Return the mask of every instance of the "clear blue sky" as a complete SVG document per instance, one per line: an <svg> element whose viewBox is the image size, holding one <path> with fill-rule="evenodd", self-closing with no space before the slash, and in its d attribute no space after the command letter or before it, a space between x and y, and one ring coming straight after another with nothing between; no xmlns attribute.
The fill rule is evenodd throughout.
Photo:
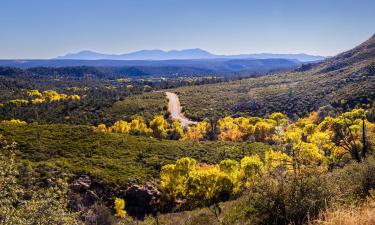
<svg viewBox="0 0 375 225"><path fill-rule="evenodd" d="M168 50L172 49L201 48L217 54L258 53L262 52L281 53L304 53L324 55L332 55L351 48L370 37L375 31L375 0L370 0L0 0L0 58L50 58L70 52L89 50L107 53L123 53L143 49L159 49Z"/></svg>

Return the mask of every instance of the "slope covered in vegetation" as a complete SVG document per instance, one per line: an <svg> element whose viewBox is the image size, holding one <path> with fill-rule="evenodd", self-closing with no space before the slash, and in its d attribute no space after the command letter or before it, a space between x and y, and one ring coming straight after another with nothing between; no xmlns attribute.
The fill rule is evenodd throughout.
<svg viewBox="0 0 375 225"><path fill-rule="evenodd" d="M17 155L22 159L42 168L45 167L67 169L72 173L79 172L83 172L91 174L96 177L107 181L110 183L127 183L128 178L145 180L147 178L157 177L160 169L162 165L173 162L182 157L188 157L199 158L201 162L213 163L217 162L226 157L235 158L239 159L243 155L242 151L245 150L246 154L253 152L262 152L268 149L268 145L260 143L248 145L244 143L207 142L197 143L185 141L178 141L166 140L160 141L154 138L146 137L141 137L124 134L98 132L87 126L25 124L16 125L3 122L0 125L1 134L10 142L15 141L17 144Z"/></svg>
<svg viewBox="0 0 375 225"><path fill-rule="evenodd" d="M295 71L258 78L253 78L240 80L227 83L206 85L203 87L184 87L174 90L180 97L181 102L187 116L194 119L201 119L206 117L218 115L222 116L227 115L265 115L277 111L286 113L290 116L300 115L305 115L309 112L316 110L321 106L330 104L335 107L346 109L360 104L365 105L371 103L375 97L375 35L364 43L353 49L323 61L319 63L304 65Z"/></svg>

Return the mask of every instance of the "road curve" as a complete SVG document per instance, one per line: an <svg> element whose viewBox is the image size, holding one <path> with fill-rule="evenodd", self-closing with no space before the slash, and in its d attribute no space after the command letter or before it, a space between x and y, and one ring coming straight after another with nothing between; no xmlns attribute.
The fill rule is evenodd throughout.
<svg viewBox="0 0 375 225"><path fill-rule="evenodd" d="M168 110L170 113L171 119L174 120L178 120L181 124L181 126L185 127L192 124L196 124L197 122L192 121L187 118L183 115L181 111L182 109L178 96L174 93L169 92L165 92L169 101L168 106Z"/></svg>

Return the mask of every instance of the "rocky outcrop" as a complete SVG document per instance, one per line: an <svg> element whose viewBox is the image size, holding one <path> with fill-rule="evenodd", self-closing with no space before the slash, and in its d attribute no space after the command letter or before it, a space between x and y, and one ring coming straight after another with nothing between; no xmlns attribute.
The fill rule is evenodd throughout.
<svg viewBox="0 0 375 225"><path fill-rule="evenodd" d="M69 187L69 198L70 200L69 205L72 210L77 211L84 212L84 216L93 217L88 215L98 210L105 214L107 213L102 211L105 205L109 210L113 210L113 202L115 197L122 198L125 200L127 214L138 219L142 219L147 215L157 215L159 200L161 193L156 185L150 182L143 185L139 185L133 184L140 182L137 180L128 180L128 183L134 183L126 189L109 185L95 179L85 174L81 174L71 181Z"/></svg>
<svg viewBox="0 0 375 225"><path fill-rule="evenodd" d="M133 185L128 188L125 194L126 210L129 215L135 217L139 219L143 219L147 215L156 215L158 207L159 200L161 193L154 184L148 183L144 185Z"/></svg>

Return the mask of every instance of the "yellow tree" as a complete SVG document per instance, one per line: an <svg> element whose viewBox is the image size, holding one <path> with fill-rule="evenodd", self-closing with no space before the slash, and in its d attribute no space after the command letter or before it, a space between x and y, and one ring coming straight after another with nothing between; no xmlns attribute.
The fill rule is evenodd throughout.
<svg viewBox="0 0 375 225"><path fill-rule="evenodd" d="M232 119L234 118L228 116L218 121L218 125L220 133L219 135L219 139L225 141L241 141L244 134L239 130L239 126L235 123L235 119Z"/></svg>
<svg viewBox="0 0 375 225"><path fill-rule="evenodd" d="M172 124L171 128L168 131L168 135L170 139L174 140L178 140L184 136L184 131L181 125L178 121L174 121Z"/></svg>
<svg viewBox="0 0 375 225"><path fill-rule="evenodd" d="M187 191L186 186L186 182L188 178L190 173L196 169L197 162L193 159L187 157L177 160L175 164L169 164L162 167L160 174L160 182L161 188L163 195L164 200L172 205L176 201L182 201L186 196Z"/></svg>
<svg viewBox="0 0 375 225"><path fill-rule="evenodd" d="M249 188L260 178L260 175L263 169L263 163L258 155L254 155L250 156L246 156L242 159L240 164L242 176L246 187Z"/></svg>
<svg viewBox="0 0 375 225"><path fill-rule="evenodd" d="M154 118L150 123L150 127L152 130L154 137L161 139L167 137L167 132L169 128L169 124L168 123L164 118L162 115L161 115L154 117Z"/></svg>
<svg viewBox="0 0 375 225"><path fill-rule="evenodd" d="M190 126L184 136L184 139L192 141L199 141L203 140L205 136L209 129L209 125L208 123L204 121L205 122L200 122L195 125Z"/></svg>
<svg viewBox="0 0 375 225"><path fill-rule="evenodd" d="M125 205L125 201L123 199L119 198L115 198L114 207L116 214L115 212L115 216L122 218L126 216Z"/></svg>
<svg viewBox="0 0 375 225"><path fill-rule="evenodd" d="M33 97L41 98L42 97L42 93L40 92L38 91L40 90L30 90L27 92L28 96Z"/></svg>
<svg viewBox="0 0 375 225"><path fill-rule="evenodd" d="M96 129L101 132L107 132L108 130L105 124L99 124Z"/></svg>
<svg viewBox="0 0 375 225"><path fill-rule="evenodd" d="M367 148L363 141L363 137L365 134L365 129L361 129L365 126L366 121L365 118L365 113L363 109L355 109L351 111L343 113L343 114L333 119L329 118L325 121L321 122L327 126L323 128L330 129L333 131L333 141L336 143L348 153L349 153L352 158L358 162L362 161L366 154Z"/></svg>
<svg viewBox="0 0 375 225"><path fill-rule="evenodd" d="M276 121L276 125L279 126L285 123L286 121L287 123L287 116L285 114L278 112L274 112L276 113L272 113L269 117L269 119L271 119L275 121Z"/></svg>
<svg viewBox="0 0 375 225"><path fill-rule="evenodd" d="M265 121L261 121L261 122L256 123L254 133L254 137L256 141L261 142L266 142L270 141L275 129L274 130L274 125L270 123Z"/></svg>
<svg viewBox="0 0 375 225"><path fill-rule="evenodd" d="M271 149L265 152L264 168L268 171L271 172L276 170L283 173L286 173L292 170L293 168L292 166L293 162L292 158L287 154L284 153L280 151L275 151Z"/></svg>
<svg viewBox="0 0 375 225"><path fill-rule="evenodd" d="M241 189L241 180L240 165L237 161L230 159L224 159L226 160L222 160L219 165L220 167L220 171L224 172L231 180L233 187L233 192L236 193L240 191Z"/></svg>
<svg viewBox="0 0 375 225"><path fill-rule="evenodd" d="M152 131L150 128L149 129L145 123L143 118L138 116L131 121L130 126L130 133L136 135L149 135L153 132Z"/></svg>
<svg viewBox="0 0 375 225"><path fill-rule="evenodd" d="M76 100L76 101L81 99L79 95L73 94L74 95L70 95L68 98L72 100Z"/></svg>
<svg viewBox="0 0 375 225"><path fill-rule="evenodd" d="M60 101L62 99L60 94L53 90L47 90L43 92L43 97L48 100L51 101Z"/></svg>
<svg viewBox="0 0 375 225"><path fill-rule="evenodd" d="M191 207L204 206L209 206L218 202L228 200L233 191L233 184L231 178L225 173L220 170L219 166L215 165L204 165L196 170L195 170L190 173L186 183L187 195L187 201Z"/></svg>
<svg viewBox="0 0 375 225"><path fill-rule="evenodd" d="M250 119L251 118L240 117L235 119L235 123L238 125L239 129L239 131L243 134L242 136L242 140L246 140L247 139L251 136L254 135L255 127L254 125Z"/></svg>
<svg viewBox="0 0 375 225"><path fill-rule="evenodd" d="M128 122L121 120L118 121L113 124L115 125L112 125L109 129L108 128L109 132L122 133L129 133L130 129L130 124ZM102 125L101 128L104 128Z"/></svg>

